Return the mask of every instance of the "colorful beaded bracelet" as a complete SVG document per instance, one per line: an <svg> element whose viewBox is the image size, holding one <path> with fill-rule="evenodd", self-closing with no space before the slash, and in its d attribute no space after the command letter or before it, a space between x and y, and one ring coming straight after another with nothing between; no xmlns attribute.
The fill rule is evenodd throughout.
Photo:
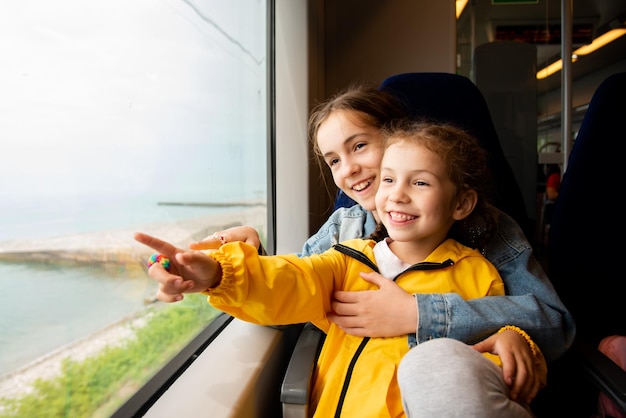
<svg viewBox="0 0 626 418"><path fill-rule="evenodd" d="M158 264L162 265L165 270L168 272L171 264L171 261L166 257L160 254L156 254L151 255L149 259L147 265L149 269L153 264Z"/></svg>

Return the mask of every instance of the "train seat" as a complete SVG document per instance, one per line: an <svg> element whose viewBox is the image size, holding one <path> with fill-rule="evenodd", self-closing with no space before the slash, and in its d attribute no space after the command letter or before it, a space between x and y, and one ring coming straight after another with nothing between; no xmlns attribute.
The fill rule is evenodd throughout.
<svg viewBox="0 0 626 418"><path fill-rule="evenodd" d="M505 157L484 97L476 85L464 76L448 73L425 72L400 74L389 77L382 82L379 88L390 92L404 101L411 116L419 119L455 124L467 130L478 138L482 146L488 150L490 168L494 173L498 173L494 191L494 203L502 210L510 215L521 225L527 225L528 220L521 190L515 179L513 172ZM304 328L296 345L281 388L281 401L283 405L283 418L308 417L308 408L309 388L315 360L325 335L310 324ZM343 198L339 193L338 203L350 206L355 203Z"/></svg>
<svg viewBox="0 0 626 418"><path fill-rule="evenodd" d="M626 235L626 220L619 203L609 201L620 193L619 188L626 179L626 173L621 165L626 154L626 140L623 126L626 113L626 72L611 75L600 84L593 96L576 137L553 209L551 226L549 231L547 272L561 298L572 314L577 325L577 334L571 349L549 367L548 386L538 396L535 408L538 416L590 416L596 413L598 389L607 394L626 413L626 373L596 349L601 340L610 335L626 336L626 320L625 299L621 284L624 276L623 267L618 261L623 254L620 244L615 242Z"/></svg>

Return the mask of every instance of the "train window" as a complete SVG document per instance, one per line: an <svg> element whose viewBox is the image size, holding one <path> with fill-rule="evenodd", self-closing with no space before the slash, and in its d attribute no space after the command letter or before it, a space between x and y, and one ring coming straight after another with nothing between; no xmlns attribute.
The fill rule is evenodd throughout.
<svg viewBox="0 0 626 418"><path fill-rule="evenodd" d="M155 301L156 284L147 276L145 262L152 252L133 241L133 232L142 230L181 245L237 223L255 226L264 242L267 238L268 178L268 10L267 1L171 0L143 0L135 1L31 0L0 3L0 134L3 158L0 168L0 292L3 296L0 314L0 416L61 416L86 417L109 416L220 316L200 294L173 305Z"/></svg>

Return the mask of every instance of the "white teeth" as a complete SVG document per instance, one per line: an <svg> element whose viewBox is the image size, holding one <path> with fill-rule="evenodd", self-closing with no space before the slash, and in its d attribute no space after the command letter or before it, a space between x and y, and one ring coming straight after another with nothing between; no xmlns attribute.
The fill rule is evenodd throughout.
<svg viewBox="0 0 626 418"><path fill-rule="evenodd" d="M371 180L368 180L357 184L352 187L352 189L358 192L363 190L368 187L371 183Z"/></svg>
<svg viewBox="0 0 626 418"><path fill-rule="evenodd" d="M393 212L389 212L389 214L392 220L397 221L407 221L412 220L416 218L416 216L412 216L404 213Z"/></svg>

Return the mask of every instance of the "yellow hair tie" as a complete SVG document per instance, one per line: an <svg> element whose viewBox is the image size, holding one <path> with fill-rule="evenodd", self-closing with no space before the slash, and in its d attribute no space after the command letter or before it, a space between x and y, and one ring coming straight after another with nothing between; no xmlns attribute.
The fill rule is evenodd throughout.
<svg viewBox="0 0 626 418"><path fill-rule="evenodd" d="M498 334L508 330L516 331L515 332L522 336L529 346L530 349L533 355L533 356L537 356L537 347L533 340L531 338L525 331L520 328L516 326L508 325L506 325L499 329Z"/></svg>

